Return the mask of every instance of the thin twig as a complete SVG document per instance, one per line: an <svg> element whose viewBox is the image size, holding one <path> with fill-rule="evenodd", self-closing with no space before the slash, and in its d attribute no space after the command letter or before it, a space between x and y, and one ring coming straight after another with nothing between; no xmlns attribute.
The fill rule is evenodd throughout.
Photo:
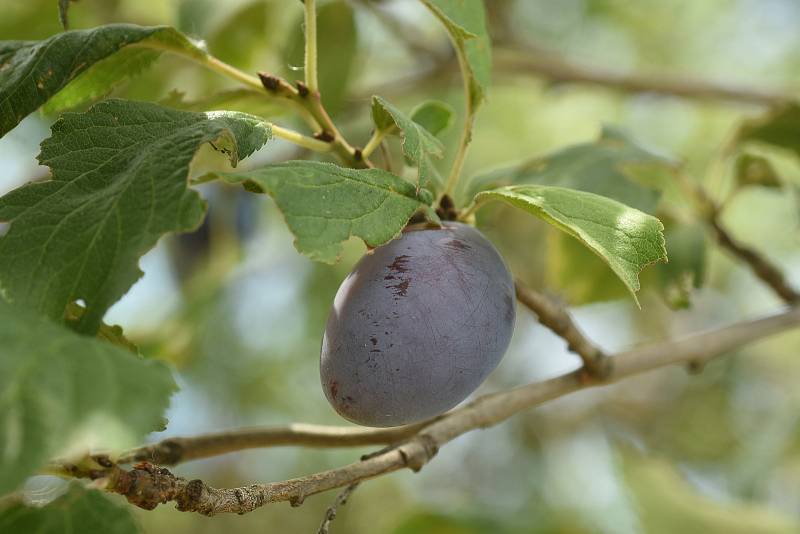
<svg viewBox="0 0 800 534"><path fill-rule="evenodd" d="M611 371L611 361L600 348L587 338L577 326L568 312L561 306L548 297L525 286L521 281L517 280L515 284L516 294L519 301L533 312L538 318L540 323L565 340L570 351L574 352L582 359L584 368L588 374L601 379L609 375Z"/></svg>
<svg viewBox="0 0 800 534"><path fill-rule="evenodd" d="M305 84L298 82L297 87L291 85L285 79L266 72L259 72L258 74L261 85L271 96L285 99L304 109L321 129L315 136L315 138L332 144L333 150L345 163L354 168L373 167L368 158L364 157L362 151L351 146L338 130L322 104L319 91L311 91Z"/></svg>
<svg viewBox="0 0 800 534"><path fill-rule="evenodd" d="M331 522L336 518L337 510L340 507L346 504L350 496L359 486L360 482L356 482L346 487L337 497L334 501L327 509L323 520L318 531L318 534L328 534Z"/></svg>
<svg viewBox="0 0 800 534"><path fill-rule="evenodd" d="M585 372L578 370L552 379L481 397L440 417L403 443L373 457L338 468L284 481L226 489L212 488L200 480L188 481L174 475L166 469L142 462L129 471L114 465L102 472L91 471L89 477L106 479L106 489L123 495L132 503L149 510L164 502L175 501L179 510L211 515L222 513L247 513L269 503L287 501L298 505L308 496L406 468L416 471L422 468L444 444L469 431L495 425L518 413L548 401L588 387L606 385L634 375L669 365L691 362L703 363L720 354L765 337L800 326L800 306L765 318L745 321L728 326L689 336L681 340L662 342L635 348L614 355L614 368L605 380L588 380Z"/></svg>
<svg viewBox="0 0 800 534"><path fill-rule="evenodd" d="M400 442L414 435L432 421L394 428L373 428L317 425L298 423L280 427L260 427L231 430L190 437L179 437L169 438L153 444L140 447L123 453L116 461L121 464L126 464L144 461L162 465L176 465L183 462L216 456L232 452L248 449L281 446L297 446L321 448L384 445Z"/></svg>
<svg viewBox="0 0 800 534"><path fill-rule="evenodd" d="M675 174L679 184L695 202L697 210L712 231L718 244L750 267L753 273L776 293L786 304L795 304L800 302L800 293L790 285L779 267L755 250L737 241L725 227L721 220L722 207L706 192L702 185L692 182L682 171Z"/></svg>

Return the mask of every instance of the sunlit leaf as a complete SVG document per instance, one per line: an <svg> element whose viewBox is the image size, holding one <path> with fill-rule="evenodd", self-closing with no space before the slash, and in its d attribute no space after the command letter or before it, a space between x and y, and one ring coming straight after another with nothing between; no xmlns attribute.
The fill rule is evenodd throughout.
<svg viewBox="0 0 800 534"><path fill-rule="evenodd" d="M638 276L644 267L667 259L662 223L656 218L614 200L591 193L559 187L529 185L525 186L509 186L479 193L475 200L478 206L490 200L502 201L535 215L577 239L606 262L623 282L638 303L635 293L640 287Z"/></svg>

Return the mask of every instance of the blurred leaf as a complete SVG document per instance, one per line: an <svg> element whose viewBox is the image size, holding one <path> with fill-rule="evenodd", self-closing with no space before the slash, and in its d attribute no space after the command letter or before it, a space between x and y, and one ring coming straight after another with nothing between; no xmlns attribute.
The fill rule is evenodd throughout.
<svg viewBox="0 0 800 534"><path fill-rule="evenodd" d="M100 326L97 333L97 338L103 340L126 350L138 356L140 353L138 347L125 337L122 327L118 325L111 325L101 322ZM86 309L78 303L70 303L65 310L65 323L73 328L77 326Z"/></svg>
<svg viewBox="0 0 800 534"><path fill-rule="evenodd" d="M448 129L452 124L454 116L454 110L447 104L440 101L431 100L423 103L414 108L412 112L411 119L433 135L436 136Z"/></svg>
<svg viewBox="0 0 800 534"><path fill-rule="evenodd" d="M537 216L578 240L604 260L624 283L637 303L636 291L640 288L638 275L647 266L667 259L663 232L664 226L658 219L614 200L590 193L560 187L540 186L509 186L479 193L475 200L477 205L493 200L503 201Z"/></svg>
<svg viewBox="0 0 800 534"><path fill-rule="evenodd" d="M466 73L469 78L469 97L472 106L476 108L483 100L491 81L491 42L486 28L484 0L421 0L424 5L437 17L447 30L459 56L463 58L462 68L466 68Z"/></svg>
<svg viewBox="0 0 800 534"><path fill-rule="evenodd" d="M221 24L217 25L214 31L208 38L209 50L218 58L228 63L242 67L252 65L260 51L266 49L274 33L271 29L269 23L268 10L271 6L269 2L262 0L255 0L240 6L227 16Z"/></svg>
<svg viewBox="0 0 800 534"><path fill-rule="evenodd" d="M290 229L294 235L296 249L314 260L330 263L336 262L341 251L341 243L353 236L359 237L370 247L377 247L397 237L414 212L431 204L434 197L425 189L417 191L414 185L382 169L353 170L326 163L307 161L290 161L242 173L230 173L220 176L230 183L243 183L248 189L269 194L283 213Z"/></svg>
<svg viewBox="0 0 800 534"><path fill-rule="evenodd" d="M490 532L494 534L509 534L513 532L522 532L521 530L511 528L495 520L471 515L448 515L432 512L424 512L412 515L403 521L399 526L394 529L393 534L481 534ZM535 532L530 529L524 532Z"/></svg>
<svg viewBox="0 0 800 534"><path fill-rule="evenodd" d="M329 112L336 113L342 106L355 70L355 61L358 55L358 30L353 9L348 3L342 0L336 0L319 5L317 12L318 74L321 95L323 103ZM283 54L284 63L288 67L287 76L298 77L298 72L295 68L300 67L300 73L304 64L304 54L305 40L303 28L303 19L301 15L293 25L294 31L291 33Z"/></svg>
<svg viewBox="0 0 800 534"><path fill-rule="evenodd" d="M14 489L52 456L67 447L81 425L90 419L107 423L117 422L130 433L130 440L140 439L147 433L163 426L162 416L176 387L168 369L159 362L142 359L108 343L82 336L22 309L0 301L0 389L3 393L3 401L0 405L0 495ZM93 430L103 432L101 427Z"/></svg>
<svg viewBox="0 0 800 534"><path fill-rule="evenodd" d="M649 534L762 534L786 534L800 532L800 524L794 518L754 504L729 502L720 503L701 494L692 488L666 461L630 456L624 460L624 474L629 487L631 497L635 499L643 531Z"/></svg>
<svg viewBox="0 0 800 534"><path fill-rule="evenodd" d="M768 144L780 148L792 151L800 157L800 104L789 104L772 110L757 118L744 121L737 132L736 141L742 143L753 141Z"/></svg>
<svg viewBox="0 0 800 534"><path fill-rule="evenodd" d="M372 103L372 117L377 130L389 133L397 133L403 137L403 151L408 161L418 168L418 182L421 187L426 187L432 178L436 177L428 157L443 158L443 145L435 136L395 107L379 96L373 96Z"/></svg>
<svg viewBox="0 0 800 534"><path fill-rule="evenodd" d="M692 223L671 223L666 225L665 237L667 250L669 254L669 263L656 265L661 287L667 304L674 309L689 308L692 290L702 287L704 281L706 268L706 247L705 230L700 224Z"/></svg>
<svg viewBox="0 0 800 534"><path fill-rule="evenodd" d="M546 156L534 158L519 165L498 170L472 178L465 187L463 199L467 201L480 191L505 185L528 184L551 185L572 188L608 197L653 215L660 196L660 189L672 164L666 159L641 148L617 130L609 127L604 127L598 140L568 147Z"/></svg>
<svg viewBox="0 0 800 534"><path fill-rule="evenodd" d="M172 110L153 104L109 99L85 113L67 113L52 126L52 136L41 144L40 162L52 168L52 179L22 186L0 199L0 221L11 221L11 227L0 240L0 284L10 300L31 307L56 320L61 320L67 305L82 298L87 308L78 328L87 333L95 333L106 310L141 276L137 261L164 233L195 229L204 217L205 204L197 193L187 188L189 165L199 147L208 142L228 155L233 165L262 146L272 136L269 126L258 118L234 112L194 113Z"/></svg>
<svg viewBox="0 0 800 534"><path fill-rule="evenodd" d="M759 186L773 188L780 188L782 184L777 172L766 158L760 156L744 153L737 158L735 172L736 183L738 187L755 186Z"/></svg>
<svg viewBox="0 0 800 534"><path fill-rule="evenodd" d="M26 505L19 503L0 510L0 532L8 533L67 534L134 534L140 531L128 507L123 504L113 501L99 491L87 489L78 483L73 483L65 494L42 507Z"/></svg>
<svg viewBox="0 0 800 534"><path fill-rule="evenodd" d="M184 35L169 27L143 27L127 24L113 24L92 29L63 32L43 41L0 41L0 71L5 73L0 79L0 100L5 103L0 109L0 135L7 133L26 116L38 108L59 92L57 104L50 108L51 112L57 111L59 106L74 106L104 94L116 83L120 82L119 76L127 76L139 70L154 59L154 55L163 51L170 51L195 58L203 58L207 55ZM115 58L115 54L131 45L136 45L150 50L128 52Z"/></svg>
<svg viewBox="0 0 800 534"><path fill-rule="evenodd" d="M188 101L182 92L175 90L171 91L165 98L158 102L162 106L188 111L194 111L199 112L216 110L237 111L253 114L262 117L275 117L285 115L289 110L286 104L275 99L265 98L264 93L242 88L222 91L194 99Z"/></svg>

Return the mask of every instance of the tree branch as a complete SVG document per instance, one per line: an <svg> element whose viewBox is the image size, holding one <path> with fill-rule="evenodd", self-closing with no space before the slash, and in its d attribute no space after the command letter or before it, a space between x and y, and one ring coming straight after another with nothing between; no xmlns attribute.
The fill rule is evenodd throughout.
<svg viewBox="0 0 800 534"><path fill-rule="evenodd" d="M611 373L611 361L600 348L587 338L574 322L566 310L548 297L525 286L521 281L517 280L515 284L516 294L519 301L528 308L537 316L540 323L564 339L567 343L569 350L577 354L582 359L585 371L591 376L602 379Z"/></svg>
<svg viewBox="0 0 800 534"><path fill-rule="evenodd" d="M787 304L795 304L800 302L800 293L790 285L780 269L765 257L755 250L737 241L727 230L721 221L722 207L709 196L705 189L699 184L693 182L682 173L678 172L676 176L680 184L694 200L701 215L712 231L718 244L737 258L747 264L755 275L768 286Z"/></svg>
<svg viewBox="0 0 800 534"><path fill-rule="evenodd" d="M698 79L669 77L656 75L644 75L626 74L609 70L576 65L553 55L537 52L523 52L515 50L508 50L496 52L497 69L503 73L532 75L557 83L574 83L600 86L628 93L652 93L703 100L723 100L770 106L784 104L795 99L791 94L748 87L719 83Z"/></svg>
<svg viewBox="0 0 800 534"><path fill-rule="evenodd" d="M282 78L265 72L259 72L258 76L262 87L272 96L286 99L302 109L320 126L321 131L314 135L316 139L331 143L333 151L339 156L341 160L350 166L356 168L372 167L371 161L363 155L362 151L350 145L337 128L322 104L319 91L313 91L303 83L299 82L296 88Z"/></svg>
<svg viewBox="0 0 800 534"><path fill-rule="evenodd" d="M790 329L800 327L800 306L765 318L752 320L689 336L681 340L663 342L630 349L612 356L614 364L612 371L605 379L587 380L586 374L579 370L555 378L484 396L429 423L406 441L364 460L338 468L284 481L226 489L213 488L198 480L188 481L174 475L166 469L143 463L128 471L113 465L101 472L91 471L89 477L107 479L106 489L124 495L131 503L146 509L155 508L158 504L175 501L179 510L211 515L222 513L247 513L269 503L287 501L297 505L310 495L355 483L404 468L419 470L433 457L441 446L466 432L495 425L518 413L548 401L588 387L610 384L631 376L669 365L690 362L704 362L720 354L756 340Z"/></svg>
<svg viewBox="0 0 800 534"><path fill-rule="evenodd" d="M329 506L317 534L328 534L331 522L336 518L337 511L339 507L345 505L350 496L358 487L360 483L357 482L346 487L337 497L333 503Z"/></svg>
<svg viewBox="0 0 800 534"><path fill-rule="evenodd" d="M117 460L120 465L138 462L150 462L162 465L175 465L188 461L211 457L247 449L280 446L298 446L324 448L378 445L387 445L400 442L414 435L432 421L393 428L373 428L317 425L298 423L280 427L245 428L190 437L179 437L169 438L153 444L140 447L123 453Z"/></svg>

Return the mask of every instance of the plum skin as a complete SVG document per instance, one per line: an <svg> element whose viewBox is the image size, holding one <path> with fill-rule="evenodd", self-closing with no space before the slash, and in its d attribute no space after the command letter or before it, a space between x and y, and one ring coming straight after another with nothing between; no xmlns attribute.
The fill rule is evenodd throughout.
<svg viewBox="0 0 800 534"><path fill-rule="evenodd" d="M474 227L459 223L445 223L441 228L407 230L398 238L364 256L342 283L335 297L322 341L320 371L324 393L335 410L346 419L365 426L386 427L413 423L434 417L457 405L478 387L501 360L509 344L515 322L515 296L513 280L501 256L489 241Z"/></svg>

